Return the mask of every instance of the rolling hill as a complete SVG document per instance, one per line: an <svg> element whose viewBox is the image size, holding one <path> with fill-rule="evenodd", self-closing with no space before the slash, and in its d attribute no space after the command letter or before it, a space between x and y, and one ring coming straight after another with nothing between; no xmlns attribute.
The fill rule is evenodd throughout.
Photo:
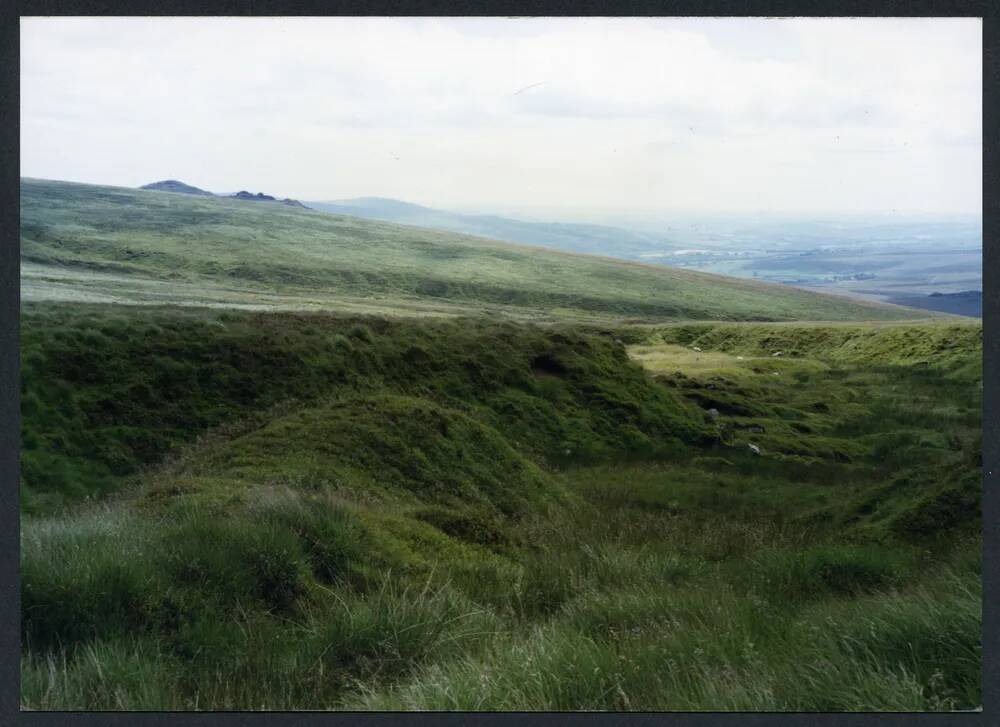
<svg viewBox="0 0 1000 727"><path fill-rule="evenodd" d="M672 268L508 244L463 234L442 232L286 206L249 204L240 200L23 178L21 190L22 297L26 300L65 300L154 304L159 303L275 309L332 309L361 313L461 315L485 312L529 319L625 320L654 322L676 320L903 320L927 315L904 308L833 297L786 287Z"/></svg>
<svg viewBox="0 0 1000 727"><path fill-rule="evenodd" d="M393 199L374 197L366 197L330 202L310 202L310 206L324 211L370 219L417 226L474 235L521 244L551 248L569 252L604 255L617 258L634 259L645 253L662 253L676 247L668 241L652 235L616 227L596 224L535 222L493 215L464 214L431 208Z"/></svg>
<svg viewBox="0 0 1000 727"><path fill-rule="evenodd" d="M160 191L201 196L214 196L212 192L175 180L164 180L140 186L140 189L155 191Z"/></svg>
<svg viewBox="0 0 1000 727"><path fill-rule="evenodd" d="M976 290L954 293L942 293L938 292L923 296L897 296L889 298L889 302L906 306L942 312L969 317L982 318L982 291Z"/></svg>

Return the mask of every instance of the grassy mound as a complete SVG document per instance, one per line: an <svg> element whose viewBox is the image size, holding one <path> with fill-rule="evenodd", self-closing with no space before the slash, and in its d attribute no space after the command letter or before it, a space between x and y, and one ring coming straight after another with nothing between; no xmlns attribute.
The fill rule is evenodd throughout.
<svg viewBox="0 0 1000 727"><path fill-rule="evenodd" d="M392 496L407 492L417 502L476 506L512 515L538 505L554 488L542 471L510 446L497 431L464 414L421 399L387 395L338 401L320 409L304 409L274 420L203 455L197 464L189 464L186 469L197 475L237 480L249 487L278 484L309 490L333 489Z"/></svg>
<svg viewBox="0 0 1000 727"><path fill-rule="evenodd" d="M437 429L451 421L471 438L490 439L489 430L496 430L511 446L538 462L553 464L656 455L713 437L695 409L650 383L640 368L629 363L623 348L602 337L573 332L472 321L405 322L299 314L109 310L104 306L26 306L22 313L22 479L25 511L50 511L64 503L111 493L140 471L211 429L223 437L259 427L284 412L329 401L388 396L427 400L418 419ZM389 398L397 407L364 406L352 415L340 408L341 432L353 421L373 436L412 421L398 410L402 400ZM414 427L385 445L399 453L419 445L421 432ZM378 458L388 452L370 452L363 467L381 467ZM448 469L442 458L436 472ZM503 444L492 438L493 452Z"/></svg>

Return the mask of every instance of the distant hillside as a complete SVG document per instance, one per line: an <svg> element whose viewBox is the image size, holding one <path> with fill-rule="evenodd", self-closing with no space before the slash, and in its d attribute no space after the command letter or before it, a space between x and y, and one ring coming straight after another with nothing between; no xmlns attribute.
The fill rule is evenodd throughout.
<svg viewBox="0 0 1000 727"><path fill-rule="evenodd" d="M164 180L148 184L142 186L141 189L179 193L206 196L213 196L213 193L184 183L176 180Z"/></svg>
<svg viewBox="0 0 1000 727"><path fill-rule="evenodd" d="M401 314L449 314L488 313L540 319L575 318L651 321L689 320L890 320L922 317L910 309L829 296L793 288L660 266L519 246L471 236L428 230L278 205L247 204L238 200L28 179L21 183L22 294L24 298L228 306L330 309Z"/></svg>
<svg viewBox="0 0 1000 727"><path fill-rule="evenodd" d="M466 215L430 208L393 199L374 197L367 197L331 202L308 202L313 208L330 212L377 220L458 232L518 243L552 248L572 252L607 255L613 257L634 258L644 253L669 251L675 247L671 242L653 235L608 226L572 223L553 223L533 222L490 215Z"/></svg>
<svg viewBox="0 0 1000 727"><path fill-rule="evenodd" d="M889 298L889 302L900 305L970 317L982 318L982 291L964 291L956 293L934 293L924 296L900 296Z"/></svg>

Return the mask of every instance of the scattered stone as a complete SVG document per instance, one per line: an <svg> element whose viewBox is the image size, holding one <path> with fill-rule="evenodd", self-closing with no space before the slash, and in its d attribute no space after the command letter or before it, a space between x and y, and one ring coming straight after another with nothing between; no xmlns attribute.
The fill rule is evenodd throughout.
<svg viewBox="0 0 1000 727"><path fill-rule="evenodd" d="M758 456L762 453L761 452L758 446L751 443L752 444L748 444L748 446L751 452Z"/></svg>
<svg viewBox="0 0 1000 727"><path fill-rule="evenodd" d="M276 201L275 197L261 193L253 194L244 190L242 190L231 196L237 199L252 201Z"/></svg>
<svg viewBox="0 0 1000 727"><path fill-rule="evenodd" d="M288 206L306 209L311 209L297 200L286 198L280 200L273 196L261 193L254 194L244 190L242 190L229 197L246 201L253 201L274 202Z"/></svg>
<svg viewBox="0 0 1000 727"><path fill-rule="evenodd" d="M777 351L772 354L772 357L779 357L783 354L782 353L781 351Z"/></svg>
<svg viewBox="0 0 1000 727"><path fill-rule="evenodd" d="M742 356L737 356L736 359L739 360L744 360L744 357Z"/></svg>
<svg viewBox="0 0 1000 727"><path fill-rule="evenodd" d="M753 433L764 433L765 429L762 425L754 425L748 426L747 431Z"/></svg>
<svg viewBox="0 0 1000 727"><path fill-rule="evenodd" d="M772 375L774 376L778 376L781 375L777 372L772 372Z"/></svg>
<svg viewBox="0 0 1000 727"><path fill-rule="evenodd" d="M720 415L719 411L715 408L711 408L706 411L710 418L714 419L718 419Z"/></svg>
<svg viewBox="0 0 1000 727"><path fill-rule="evenodd" d="M692 347L694 351L699 352L700 352L703 350L699 347L695 346L693 347Z"/></svg>

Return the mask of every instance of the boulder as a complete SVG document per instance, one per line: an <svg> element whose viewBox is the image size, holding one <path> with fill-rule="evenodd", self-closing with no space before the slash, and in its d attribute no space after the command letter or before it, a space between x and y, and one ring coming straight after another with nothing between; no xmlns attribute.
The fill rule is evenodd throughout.
<svg viewBox="0 0 1000 727"><path fill-rule="evenodd" d="M757 445L750 443L748 447L752 453L759 456L761 453L760 449Z"/></svg>
<svg viewBox="0 0 1000 727"><path fill-rule="evenodd" d="M234 198L249 201L276 201L274 197L260 193L253 194L245 190L242 190L232 195Z"/></svg>

